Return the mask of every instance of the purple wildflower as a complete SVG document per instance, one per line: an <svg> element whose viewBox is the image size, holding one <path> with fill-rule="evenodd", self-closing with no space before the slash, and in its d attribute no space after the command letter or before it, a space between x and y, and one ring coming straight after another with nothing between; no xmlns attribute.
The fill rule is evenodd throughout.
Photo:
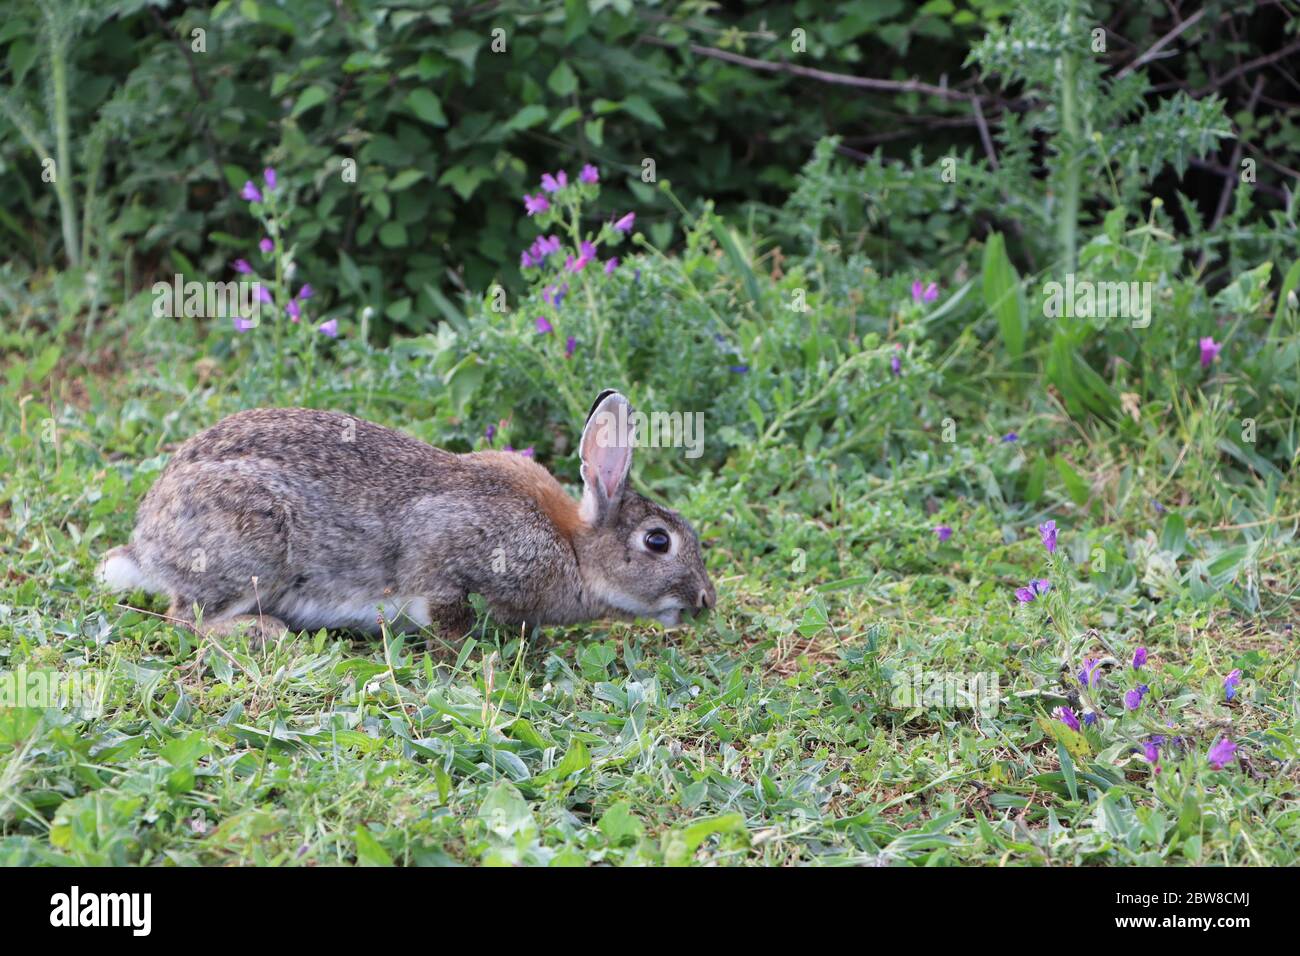
<svg viewBox="0 0 1300 956"><path fill-rule="evenodd" d="M549 286L544 289L542 296L544 302L557 308L560 306L568 290L568 285L565 284L559 287L553 286Z"/></svg>
<svg viewBox="0 0 1300 956"><path fill-rule="evenodd" d="M606 261L604 268L604 273L607 275L611 275L617 269L620 260L616 257L613 257Z"/></svg>
<svg viewBox="0 0 1300 956"><path fill-rule="evenodd" d="M923 302L927 303L935 300L938 295L938 291L936 283L932 282L927 285L923 285L920 281L915 281L912 285L912 298L918 303Z"/></svg>
<svg viewBox="0 0 1300 956"><path fill-rule="evenodd" d="M300 288L297 294L297 298L304 301L310 299L314 294L314 290L310 284L305 283Z"/></svg>
<svg viewBox="0 0 1300 956"><path fill-rule="evenodd" d="M236 272L240 274L251 274L253 270L250 264L245 259L238 259L233 263L233 267Z"/></svg>
<svg viewBox="0 0 1300 956"><path fill-rule="evenodd" d="M631 231L633 227L635 219L635 212L630 212L614 222L613 227L616 231L627 233Z"/></svg>
<svg viewBox="0 0 1300 956"><path fill-rule="evenodd" d="M942 525L934 529L940 543L945 543L953 536L953 530L950 526Z"/></svg>
<svg viewBox="0 0 1300 956"><path fill-rule="evenodd" d="M1075 732L1079 732L1081 728L1077 717L1072 709L1067 706L1062 706L1055 709L1054 713L1065 725Z"/></svg>
<svg viewBox="0 0 1300 956"><path fill-rule="evenodd" d="M244 184L240 194L242 198L252 203L259 203L264 200L261 193L253 182L250 180Z"/></svg>
<svg viewBox="0 0 1300 956"><path fill-rule="evenodd" d="M901 376L901 360L897 353L891 357L890 365L892 373L896 376Z"/></svg>
<svg viewBox="0 0 1300 956"><path fill-rule="evenodd" d="M1233 669L1225 679L1223 683L1225 691L1225 700L1230 701L1236 696L1236 689L1240 683L1242 674L1241 669Z"/></svg>
<svg viewBox="0 0 1300 956"><path fill-rule="evenodd" d="M1057 545L1057 528L1054 520L1048 520L1038 528L1042 542L1048 553L1055 553Z"/></svg>
<svg viewBox="0 0 1300 956"><path fill-rule="evenodd" d="M535 320L536 327L539 334L549 334L553 331L553 327L546 317L542 316L538 316Z"/></svg>
<svg viewBox="0 0 1300 956"><path fill-rule="evenodd" d="M1158 765L1161 740L1160 738L1153 738L1142 743L1143 755L1144 759L1155 768L1155 772L1159 773L1160 769Z"/></svg>
<svg viewBox="0 0 1300 956"><path fill-rule="evenodd" d="M550 209L550 205L547 199L543 195L532 196L526 193L524 196L524 202L527 215L531 216L538 213L544 213Z"/></svg>
<svg viewBox="0 0 1300 956"><path fill-rule="evenodd" d="M1135 650L1132 661L1132 666L1134 670L1139 670L1147 663L1148 657L1148 650L1144 647L1140 647Z"/></svg>
<svg viewBox="0 0 1300 956"><path fill-rule="evenodd" d="M544 191L548 193L554 193L567 186L567 175L564 171L560 171L554 176L548 173L544 174L541 179L541 186Z"/></svg>
<svg viewBox="0 0 1300 956"><path fill-rule="evenodd" d="M1015 590L1015 596L1020 603L1025 604L1030 603L1035 601L1037 596L1032 588L1026 587L1022 587Z"/></svg>
<svg viewBox="0 0 1300 956"><path fill-rule="evenodd" d="M1100 676L1096 671L1101 661L1090 658L1085 658L1083 662L1083 666L1078 675L1078 679L1080 684L1085 687L1095 687L1099 684Z"/></svg>
<svg viewBox="0 0 1300 956"><path fill-rule="evenodd" d="M497 428L495 424L490 423L486 426L484 434L486 439L490 444L493 441L497 431Z"/></svg>
<svg viewBox="0 0 1300 956"><path fill-rule="evenodd" d="M325 335L330 338L337 338L339 333L338 328L338 319L331 319L322 323L318 326L317 331Z"/></svg>
<svg viewBox="0 0 1300 956"><path fill-rule="evenodd" d="M1046 579L1033 579L1030 583L1031 586L1038 595L1046 594L1051 588L1051 582Z"/></svg>
<svg viewBox="0 0 1300 956"><path fill-rule="evenodd" d="M273 304L273 299L266 287L259 283L257 287L257 297L260 302L267 304Z"/></svg>
<svg viewBox="0 0 1300 956"><path fill-rule="evenodd" d="M256 327L252 320L244 317L234 316L232 320L235 331L241 333L246 332Z"/></svg>
<svg viewBox="0 0 1300 956"><path fill-rule="evenodd" d="M278 180L276 170L271 167L264 168L264 181L269 191L276 189Z"/></svg>
<svg viewBox="0 0 1300 956"><path fill-rule="evenodd" d="M1125 707L1129 710L1136 710L1141 705L1143 698L1143 694L1137 689L1131 689L1125 693L1124 698Z"/></svg>
<svg viewBox="0 0 1300 956"><path fill-rule="evenodd" d="M1202 368L1208 368L1221 351L1222 347L1222 343L1216 343L1212 336L1203 337L1199 340L1200 354L1200 361Z"/></svg>
<svg viewBox="0 0 1300 956"><path fill-rule="evenodd" d="M1083 714L1083 721L1084 725L1089 726L1095 725L1098 719L1098 715L1092 711L1088 711Z"/></svg>
<svg viewBox="0 0 1300 956"><path fill-rule="evenodd" d="M728 369L733 373L738 374L747 374L751 368L746 364L739 365L732 366Z"/></svg>
<svg viewBox="0 0 1300 956"><path fill-rule="evenodd" d="M1001 440L1004 443L1013 443L1019 441L1019 436L1014 430L1004 435Z"/></svg>
<svg viewBox="0 0 1300 956"><path fill-rule="evenodd" d="M1208 750L1207 759L1212 769L1221 770L1234 758L1237 745L1227 738L1222 738Z"/></svg>
<svg viewBox="0 0 1300 956"><path fill-rule="evenodd" d="M293 322L299 322L301 315L301 308L296 300L291 300L286 307L286 311Z"/></svg>
<svg viewBox="0 0 1300 956"><path fill-rule="evenodd" d="M576 338L573 336L568 336L566 341L565 358L568 359L572 357L576 350L577 342Z"/></svg>
<svg viewBox="0 0 1300 956"><path fill-rule="evenodd" d="M585 164L582 168L579 174L579 180L584 183L593 184L599 182L599 174L597 168L591 164Z"/></svg>
<svg viewBox="0 0 1300 956"><path fill-rule="evenodd" d="M518 452L518 453L524 457L530 458L534 457L534 446L530 446L526 448Z"/></svg>
<svg viewBox="0 0 1300 956"><path fill-rule="evenodd" d="M520 267L521 269L530 268L537 264L528 250L521 251Z"/></svg>

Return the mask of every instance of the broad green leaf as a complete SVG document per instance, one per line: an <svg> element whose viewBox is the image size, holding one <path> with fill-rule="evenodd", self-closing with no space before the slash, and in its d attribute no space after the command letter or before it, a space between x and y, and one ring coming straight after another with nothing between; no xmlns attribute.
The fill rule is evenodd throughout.
<svg viewBox="0 0 1300 956"><path fill-rule="evenodd" d="M1000 233L993 233L985 243L982 271L984 300L986 306L996 317L1004 345L1011 359L1018 359L1023 354L1027 328L1027 309L1022 285L1019 277L1006 253L1004 239Z"/></svg>

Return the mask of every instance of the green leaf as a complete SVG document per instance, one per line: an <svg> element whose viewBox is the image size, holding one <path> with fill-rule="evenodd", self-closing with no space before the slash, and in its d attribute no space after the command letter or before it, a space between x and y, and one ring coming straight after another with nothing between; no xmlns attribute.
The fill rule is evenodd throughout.
<svg viewBox="0 0 1300 956"><path fill-rule="evenodd" d="M805 637L812 637L829 628L829 618L827 608L824 600L819 594L814 596L812 603L806 609L797 630Z"/></svg>
<svg viewBox="0 0 1300 956"><path fill-rule="evenodd" d="M399 192L413 185L421 179L425 177L425 171L417 169L408 169L401 172L390 181L387 186L388 191L393 192Z"/></svg>
<svg viewBox="0 0 1300 956"><path fill-rule="evenodd" d="M559 132L573 123L581 119L583 115L582 111L576 107L568 107L559 114L551 124L549 128L549 132Z"/></svg>
<svg viewBox="0 0 1300 956"><path fill-rule="evenodd" d="M640 820L632 814L630 804L626 801L619 801L613 805L603 814L598 823L598 827L612 845L618 846L627 843L633 843L640 839L644 832L644 828Z"/></svg>
<svg viewBox="0 0 1300 956"><path fill-rule="evenodd" d="M571 94L577 89L578 81L577 76L565 61L561 61L552 71L546 81L549 89L558 96L567 96Z"/></svg>
<svg viewBox="0 0 1300 956"><path fill-rule="evenodd" d="M1007 255L1003 238L1000 233L993 233L985 244L982 271L984 300L987 308L996 316L1004 346L1012 360L1020 358L1024 350L1027 327L1027 309L1020 279Z"/></svg>
<svg viewBox="0 0 1300 956"><path fill-rule="evenodd" d="M1162 530L1160 544L1161 550L1170 552L1177 557L1183 555L1186 550L1186 524L1180 514L1171 512L1167 516Z"/></svg>
<svg viewBox="0 0 1300 956"><path fill-rule="evenodd" d="M385 222L378 233L381 244L389 248L397 248L407 245L407 233L404 225L395 221Z"/></svg>
<svg viewBox="0 0 1300 956"><path fill-rule="evenodd" d="M386 850L377 842L365 824L358 824L355 831L355 841L358 864L362 866L372 866L389 867L393 865L393 860Z"/></svg>
<svg viewBox="0 0 1300 956"><path fill-rule="evenodd" d="M1058 474L1065 488L1067 494L1076 505L1082 506L1086 504L1089 498L1089 489L1087 484L1074 468L1061 456L1057 455L1054 460Z"/></svg>
<svg viewBox="0 0 1300 956"><path fill-rule="evenodd" d="M300 94L290 116L296 118L305 112L325 102L328 98L328 92L322 87L318 85L311 85Z"/></svg>
<svg viewBox="0 0 1300 956"><path fill-rule="evenodd" d="M505 125L504 129L511 132L529 129L544 121L548 114L547 108L539 104L530 104L520 109Z"/></svg>
<svg viewBox="0 0 1300 956"><path fill-rule="evenodd" d="M419 119L435 127L446 127L447 119L443 111L439 98L431 91L426 88L417 88L406 97L405 104Z"/></svg>
<svg viewBox="0 0 1300 956"><path fill-rule="evenodd" d="M623 109L641 121L660 129L665 129L664 122L658 113L647 100L638 95L629 95L623 102Z"/></svg>
<svg viewBox="0 0 1300 956"><path fill-rule="evenodd" d="M518 834L529 838L536 833L536 826L530 808L516 787L508 781L500 781L491 790L480 806L478 817L492 835L501 840L512 841Z"/></svg>

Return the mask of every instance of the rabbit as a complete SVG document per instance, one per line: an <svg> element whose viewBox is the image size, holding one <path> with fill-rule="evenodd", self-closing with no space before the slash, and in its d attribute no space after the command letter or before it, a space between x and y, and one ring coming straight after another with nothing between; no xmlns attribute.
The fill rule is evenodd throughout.
<svg viewBox="0 0 1300 956"><path fill-rule="evenodd" d="M110 590L143 590L171 597L170 616L208 635L227 635L247 628L260 640L290 631L341 628L376 633L384 621L393 630L433 629L450 638L462 637L475 621L466 597L481 593L494 620L509 625L565 625L605 618L651 617L670 627L713 608L716 598L693 527L678 513L648 500L627 485L635 436L629 401L616 390L604 390L591 406L580 442L582 497L577 503L545 468L521 454L499 451L451 453L391 429L343 413L299 408L264 408L235 413L182 444L145 497L129 544L107 551L96 575Z"/></svg>

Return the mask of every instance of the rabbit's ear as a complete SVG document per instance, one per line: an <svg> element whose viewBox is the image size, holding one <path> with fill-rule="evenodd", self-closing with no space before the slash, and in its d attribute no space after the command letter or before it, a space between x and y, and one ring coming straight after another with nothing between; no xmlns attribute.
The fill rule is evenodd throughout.
<svg viewBox="0 0 1300 956"><path fill-rule="evenodd" d="M624 396L613 390L605 390L598 396L589 413L580 444L581 470L584 486L582 517L589 525L600 526L612 522L616 516L630 469L635 432L630 405Z"/></svg>

